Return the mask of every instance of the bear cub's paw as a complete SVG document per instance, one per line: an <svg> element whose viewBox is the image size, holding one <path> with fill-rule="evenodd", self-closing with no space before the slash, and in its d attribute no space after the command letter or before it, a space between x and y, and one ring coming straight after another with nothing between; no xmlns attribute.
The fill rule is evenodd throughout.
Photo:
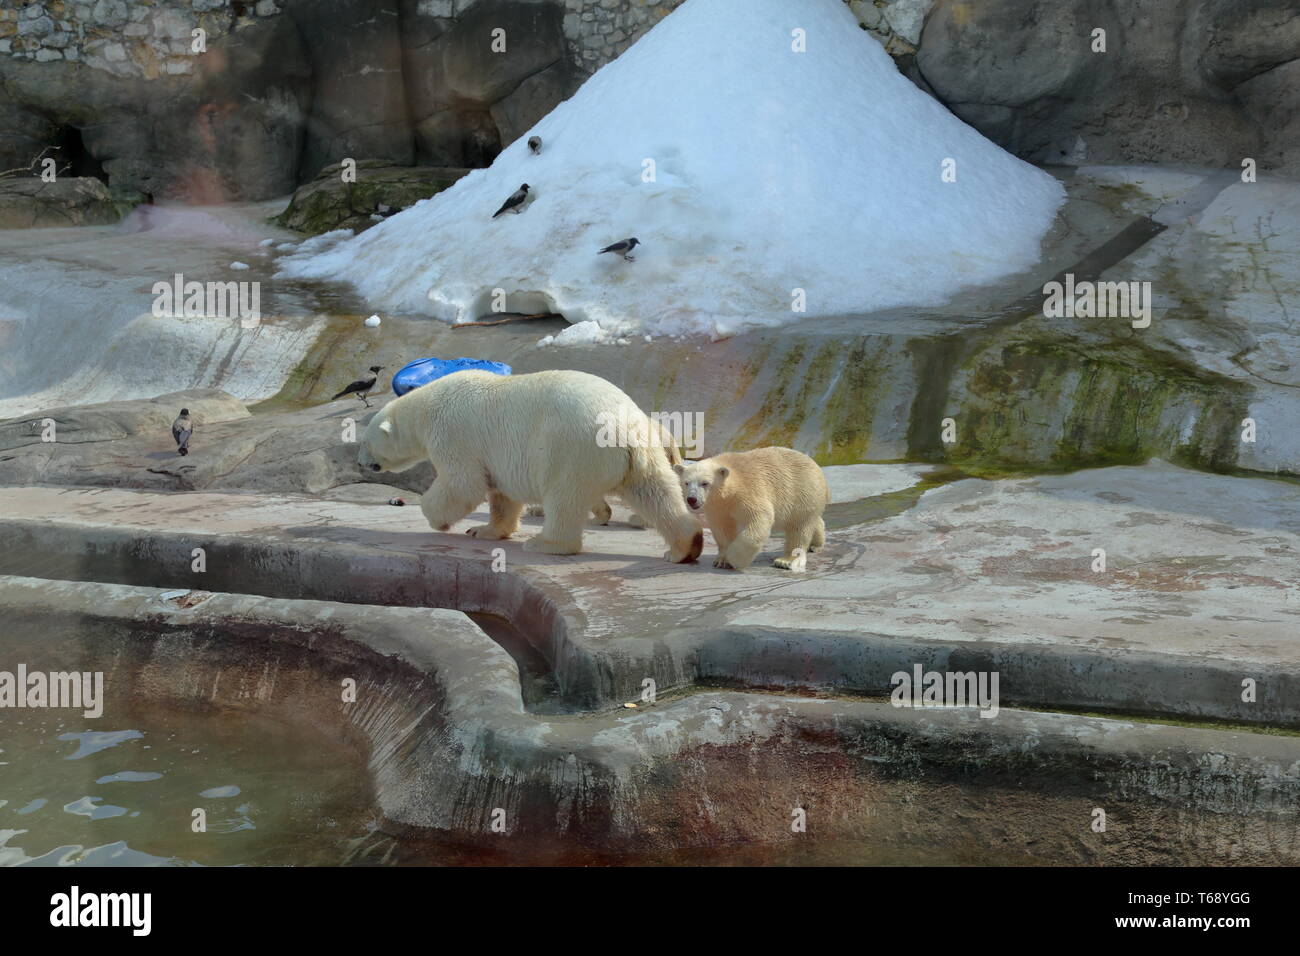
<svg viewBox="0 0 1300 956"><path fill-rule="evenodd" d="M805 554L801 549L796 549L789 558L783 557L774 559L773 563L776 568L784 570L797 571L802 571L806 570L807 559Z"/></svg>
<svg viewBox="0 0 1300 956"><path fill-rule="evenodd" d="M502 540L510 537L510 535L501 533L494 528L490 524L472 527L466 530L466 534L481 540Z"/></svg>

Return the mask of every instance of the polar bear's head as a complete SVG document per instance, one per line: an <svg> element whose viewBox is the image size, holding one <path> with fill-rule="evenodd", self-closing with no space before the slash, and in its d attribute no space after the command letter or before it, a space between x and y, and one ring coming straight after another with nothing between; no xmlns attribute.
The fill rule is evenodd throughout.
<svg viewBox="0 0 1300 956"><path fill-rule="evenodd" d="M684 499L687 506L692 512L702 511L710 494L716 491L731 472L727 467L715 464L711 458L695 462L685 462L673 466L680 479Z"/></svg>
<svg viewBox="0 0 1300 956"><path fill-rule="evenodd" d="M414 436L405 434L392 412L398 402L392 402L377 413L366 426L359 443L358 462L363 469L375 471L401 471L411 468L425 459L426 453Z"/></svg>

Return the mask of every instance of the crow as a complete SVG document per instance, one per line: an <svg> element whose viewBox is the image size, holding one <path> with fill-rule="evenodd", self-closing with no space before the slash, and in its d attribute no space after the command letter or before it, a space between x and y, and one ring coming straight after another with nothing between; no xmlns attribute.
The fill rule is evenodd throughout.
<svg viewBox="0 0 1300 956"><path fill-rule="evenodd" d="M534 135L528 139L527 144L532 153L536 155L540 153L542 142L541 138Z"/></svg>
<svg viewBox="0 0 1300 956"><path fill-rule="evenodd" d="M634 261L632 256L627 254L641 242L636 238L629 238L610 245L600 250L598 254L611 253L609 252L621 253L626 261Z"/></svg>
<svg viewBox="0 0 1300 956"><path fill-rule="evenodd" d="M182 408L178 416L174 421L171 429L172 435L177 445L178 453L182 456L188 455L188 444L193 432L193 426L188 408Z"/></svg>
<svg viewBox="0 0 1300 956"><path fill-rule="evenodd" d="M529 189L528 184L524 183L521 187L506 200L498 211L491 218L495 218L508 210L514 210L517 215L520 211L519 207L523 204L527 197Z"/></svg>
<svg viewBox="0 0 1300 956"><path fill-rule="evenodd" d="M334 396L332 400L336 400L348 394L355 394L362 400L366 407L370 407L367 398L369 393L375 388L378 378L378 373L383 370L384 366L370 366L368 375L364 375L351 383Z"/></svg>

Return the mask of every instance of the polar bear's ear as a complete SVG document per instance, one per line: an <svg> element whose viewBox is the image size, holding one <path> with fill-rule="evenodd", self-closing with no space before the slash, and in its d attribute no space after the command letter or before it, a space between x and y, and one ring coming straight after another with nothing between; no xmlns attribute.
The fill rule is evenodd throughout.
<svg viewBox="0 0 1300 956"><path fill-rule="evenodd" d="M385 419L380 422L379 426L379 430L387 434L392 434L392 423L390 419Z"/></svg>
<svg viewBox="0 0 1300 956"><path fill-rule="evenodd" d="M672 466L677 475L681 476L684 472L684 465L679 463Z"/></svg>
<svg viewBox="0 0 1300 956"><path fill-rule="evenodd" d="M719 466L716 470L716 474L718 478L725 478L729 475L730 471L728 467L724 466Z"/></svg>

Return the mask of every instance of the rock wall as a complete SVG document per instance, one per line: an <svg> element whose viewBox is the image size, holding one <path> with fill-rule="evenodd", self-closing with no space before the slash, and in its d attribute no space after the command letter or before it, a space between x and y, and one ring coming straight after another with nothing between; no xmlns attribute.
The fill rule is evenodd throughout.
<svg viewBox="0 0 1300 956"><path fill-rule="evenodd" d="M115 187L201 202L282 196L342 158L379 158L398 164L481 166L575 89L585 77L563 28L564 9L558 0L333 0L327 4L311 0L99 0L83 3L55 0L7 1L0 8L0 168L24 167L43 149L73 137ZM495 54L484 42L498 26L506 31L508 51ZM76 159L66 149L57 161Z"/></svg>
<svg viewBox="0 0 1300 956"><path fill-rule="evenodd" d="M1300 49L1300 5L1293 0L1073 0L1069 3L1027 0L937 0L927 19L916 62L926 83L944 104L991 139L1030 161L1061 164L1170 162L1239 168L1243 158L1254 157L1262 168L1281 168L1300 175L1300 83L1296 82Z"/></svg>
<svg viewBox="0 0 1300 956"><path fill-rule="evenodd" d="M279 15L286 0L92 0L34 0L11 2L0 7L0 53L39 62L67 59L119 75L152 78L193 72L190 55L191 31L201 27L211 36L226 35L259 19ZM525 0L539 6L558 6L562 11L562 28L574 65L589 74L615 58L684 0ZM895 55L916 53L924 17L934 0L845 0L862 24ZM495 6L481 0L416 0L402 5L403 20L449 21ZM381 2L378 13L394 15Z"/></svg>
<svg viewBox="0 0 1300 956"><path fill-rule="evenodd" d="M345 157L456 167L482 166L683 0L22 0L0 0L0 169L25 165L45 147L60 143L65 160L92 167L116 188L197 201L260 199L285 194ZM1172 162L1233 166L1249 155L1263 167L1300 173L1300 5L1286 0L845 0L863 28L883 44L904 73L991 139L1018 155L1043 163ZM1091 50L1093 30L1106 30L1107 52ZM505 30L506 53L488 48L495 29ZM193 30L203 29L206 52L195 52Z"/></svg>
<svg viewBox="0 0 1300 956"><path fill-rule="evenodd" d="M455 18L428 18L428 11L441 12L452 7L450 0L439 3L407 1L403 13L404 52L403 60L408 112L419 161L441 166L472 167L488 165L497 153L578 88L585 76L574 67L570 45L563 31L563 9L558 3L533 0L480 0L476 3L457 3ZM504 52L493 49L494 40L504 45Z"/></svg>

